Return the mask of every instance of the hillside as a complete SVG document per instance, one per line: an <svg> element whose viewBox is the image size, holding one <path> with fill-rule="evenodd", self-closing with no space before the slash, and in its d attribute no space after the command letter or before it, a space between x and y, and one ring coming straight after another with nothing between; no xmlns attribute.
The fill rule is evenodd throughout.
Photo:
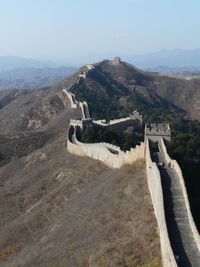
<svg viewBox="0 0 200 267"><path fill-rule="evenodd" d="M149 118L160 120L164 119L175 120L182 124L183 117L192 118L199 118L198 108L199 90L198 79L189 80L142 71L124 62L117 64L106 60L94 65L94 69L88 72L86 79L81 78L80 83L76 83L79 74L88 70L86 66L82 67L78 72L54 86L36 90L0 90L0 198L2 204L0 208L1 223L0 221L0 266L10 267L41 266L77 267L82 266L98 267L109 266L143 266L147 263L157 266L160 262L160 250L156 222L146 180L145 170L138 165L126 166L119 170L112 170L99 162L89 158L73 156L67 152L66 143L66 134L69 124L69 119L81 117L80 110L69 109L69 103L62 91L64 87L72 89L78 99L87 100L92 116L98 118L110 118L125 116L135 108L143 112L145 121ZM195 179L187 179L193 212L198 222L199 191L193 196L193 187L197 188ZM183 93L188 96L184 101L179 96ZM191 130L194 124L180 126L189 127L191 137Z"/></svg>
<svg viewBox="0 0 200 267"><path fill-rule="evenodd" d="M62 91L62 87L72 85L77 77L73 76L66 81L60 82L58 85L37 90L6 90L0 92L0 188L0 266L7 267L46 267L88 266L92 267L115 266L142 266L146 263L151 263L158 266L155 262L160 263L160 254L159 239L157 233L157 226L149 193L144 169L136 166L128 166L116 171L108 168L97 161L87 158L76 157L67 152L66 143L66 132L68 128L70 118L80 117L80 113L69 108L69 104Z"/></svg>
<svg viewBox="0 0 200 267"><path fill-rule="evenodd" d="M82 86L74 86L74 91L80 99L86 98L89 104L94 117L97 117L102 112L101 117L105 117L107 113L111 117L119 115L120 116L127 115L134 107L146 114L153 109L155 114L158 113L157 120L163 115L178 114L183 117L191 119L200 119L200 105L199 101L200 97L200 78L194 78L188 79L176 76L169 76L151 72L145 72L135 67L124 62L119 64L115 64L111 61L106 60L95 65L95 70L89 73L87 79L82 81ZM94 98L98 101L93 101Z"/></svg>
<svg viewBox="0 0 200 267"><path fill-rule="evenodd" d="M160 73L145 72L129 64L122 62L118 64L114 61L105 60L94 65L94 69L88 73L86 79L81 79L81 81L73 87L73 91L80 100L87 100L90 110L91 116L95 118L107 118L107 120L127 116L135 109L139 110L143 115L144 122L169 122L172 130L172 157L178 161L183 171L193 213L197 226L200 231L200 216L199 214L200 202L199 179L200 165L200 79L196 78L187 79L183 77L158 74ZM86 68L80 69L83 73Z"/></svg>
<svg viewBox="0 0 200 267"><path fill-rule="evenodd" d="M9 89L14 89L18 88L23 89L33 89L40 88L54 84L62 80L67 78L70 75L75 72L75 68L69 67L64 67L54 68L46 67L44 68L21 68L0 72L0 90Z"/></svg>

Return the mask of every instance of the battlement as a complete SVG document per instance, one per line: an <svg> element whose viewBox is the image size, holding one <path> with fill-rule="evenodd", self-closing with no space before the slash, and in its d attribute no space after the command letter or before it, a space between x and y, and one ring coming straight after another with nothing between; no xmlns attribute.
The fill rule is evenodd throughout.
<svg viewBox="0 0 200 267"><path fill-rule="evenodd" d="M105 119L101 120L95 120L94 123L95 123L102 126L109 126L125 122L126 121L130 121L139 120L142 124L142 115L136 110L132 112L128 117L124 118L115 119L111 120L108 123Z"/></svg>
<svg viewBox="0 0 200 267"><path fill-rule="evenodd" d="M82 128L82 120L80 120L70 119L70 125L75 126L73 127L77 127L77 126L81 128Z"/></svg>
<svg viewBox="0 0 200 267"><path fill-rule="evenodd" d="M107 143L83 143L78 140L76 135L77 131L77 126L73 125L70 120L70 127L68 133L68 137L67 141L68 149L69 152L75 155L82 156L88 156L96 160L99 160L108 166L112 168L121 168L123 165L130 164L138 160L144 159L145 144L143 143L142 143L134 148L125 152L123 151L118 147L114 145Z"/></svg>

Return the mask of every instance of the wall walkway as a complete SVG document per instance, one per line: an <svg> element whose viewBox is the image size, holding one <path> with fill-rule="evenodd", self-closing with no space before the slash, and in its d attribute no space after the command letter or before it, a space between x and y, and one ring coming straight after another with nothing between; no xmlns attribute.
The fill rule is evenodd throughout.
<svg viewBox="0 0 200 267"><path fill-rule="evenodd" d="M153 160L158 164L161 178L163 194L164 198L164 206L167 228L171 246L173 251L174 256L177 258L177 265L183 267L189 267L191 266L196 267L200 267L200 240L199 235L193 220L190 209L189 203L181 170L177 162L169 157L166 147L164 143L163 139L160 139L158 146L158 151L151 150ZM161 166L163 162L166 166Z"/></svg>
<svg viewBox="0 0 200 267"><path fill-rule="evenodd" d="M150 151L149 141L147 138L146 143L146 168L147 178L149 189L150 191L155 213L157 219L160 238L161 250L163 266L166 267L175 267L177 266L176 261L170 244L166 223L164 209L163 193L162 189L161 178L159 170L155 162L152 161Z"/></svg>

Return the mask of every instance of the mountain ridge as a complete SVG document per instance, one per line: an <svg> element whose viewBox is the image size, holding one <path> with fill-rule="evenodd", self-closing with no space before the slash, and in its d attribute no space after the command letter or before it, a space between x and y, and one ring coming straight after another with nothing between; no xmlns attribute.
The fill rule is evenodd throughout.
<svg viewBox="0 0 200 267"><path fill-rule="evenodd" d="M0 56L0 72L5 71L6 71L18 68L36 68L53 67L57 67L59 66L55 63L50 61L44 61L30 58L26 58L17 56Z"/></svg>
<svg viewBox="0 0 200 267"><path fill-rule="evenodd" d="M143 104L150 105L155 108L166 109L167 112L181 113L187 117L193 119L200 119L199 99L200 91L200 79L194 77L189 79L184 77L150 72L140 70L129 64L122 62L119 64L113 64L113 61L105 60L97 64L94 64L95 69L89 73L87 78L82 80L82 85L78 87L74 86L73 91L82 101L86 97L88 104L91 105L91 111L97 112L97 107L92 99L99 96L102 100L96 101L97 106L101 103L108 106L112 105L113 110L118 104L118 110L122 110L121 116L128 115L127 112L131 112L131 108L139 108L142 112ZM140 97L140 101L135 101ZM101 115L105 117L105 113ZM111 107L109 112L112 112Z"/></svg>

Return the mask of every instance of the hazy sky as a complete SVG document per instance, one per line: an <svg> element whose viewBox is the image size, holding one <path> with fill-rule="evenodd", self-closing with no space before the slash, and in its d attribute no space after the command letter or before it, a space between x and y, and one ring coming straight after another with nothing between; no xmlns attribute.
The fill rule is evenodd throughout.
<svg viewBox="0 0 200 267"><path fill-rule="evenodd" d="M13 55L66 62L73 62L86 59L91 61L104 57L111 57L115 55L130 55L160 50L164 48L170 49L177 48L184 48L191 49L200 47L200 36L199 32L200 26L200 0L0 0L0 55Z"/></svg>

